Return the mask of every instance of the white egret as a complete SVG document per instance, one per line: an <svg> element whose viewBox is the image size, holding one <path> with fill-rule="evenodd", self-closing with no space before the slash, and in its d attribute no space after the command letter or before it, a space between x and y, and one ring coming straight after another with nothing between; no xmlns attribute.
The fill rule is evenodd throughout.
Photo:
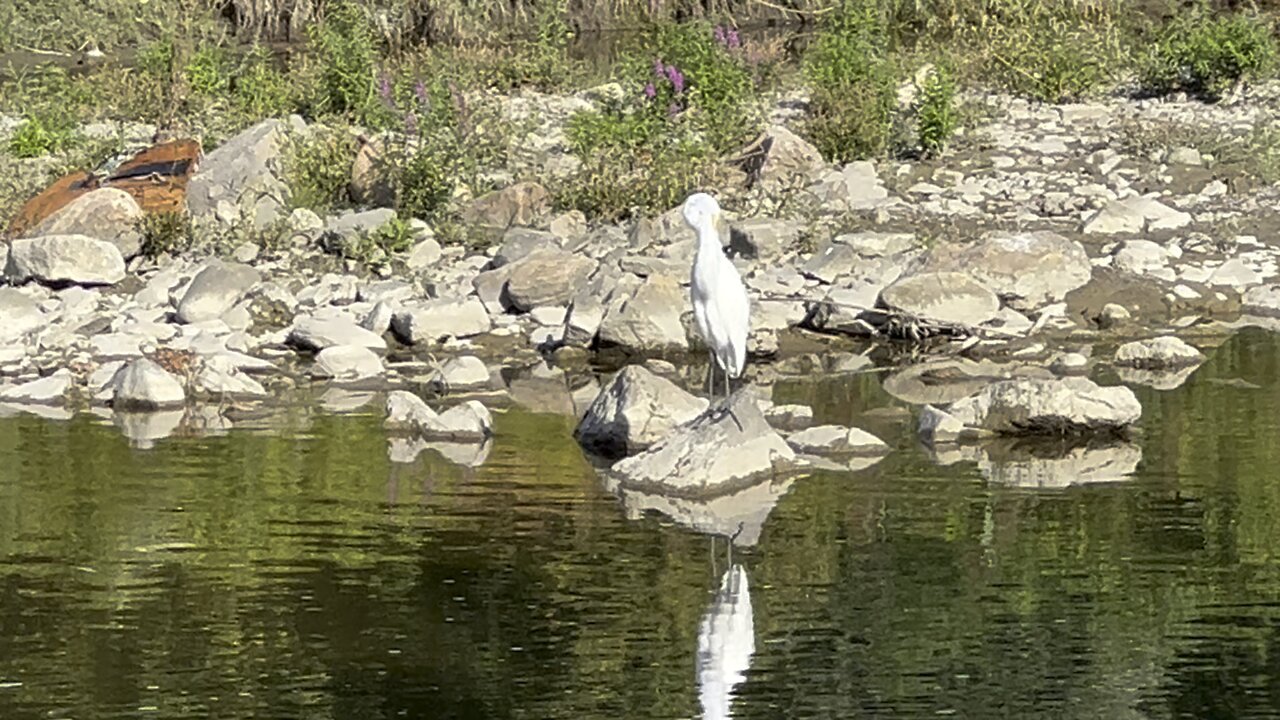
<svg viewBox="0 0 1280 720"><path fill-rule="evenodd" d="M691 275L691 298L697 327L708 348L712 363L709 380L709 392L714 398L714 381L716 365L723 371L727 399L730 379L741 375L745 366L750 318L750 305L746 290L738 271L724 254L720 239L720 229L723 219L719 203L707 193L695 193L685 201L682 210L684 221L697 235L698 244Z"/></svg>

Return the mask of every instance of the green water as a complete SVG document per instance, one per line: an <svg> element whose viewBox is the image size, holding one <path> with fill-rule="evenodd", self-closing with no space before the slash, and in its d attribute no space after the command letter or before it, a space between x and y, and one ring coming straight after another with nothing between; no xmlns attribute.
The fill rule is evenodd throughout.
<svg viewBox="0 0 1280 720"><path fill-rule="evenodd" d="M969 718L1239 718L1280 716L1280 339L1249 332L1218 348L1187 385L1169 392L1138 389L1145 411L1136 472L1119 482L1075 484L1044 448L994 447L985 461L936 465L913 439L909 419L872 374L777 386L776 399L813 402L820 420L859 423L897 446L890 458L859 472L824 472L759 491L767 521L732 554L734 586L716 595L729 560L724 544L651 513L629 512L609 493L571 439L572 418L512 410L497 417L497 436L482 466L463 468L428 450L412 464L392 464L376 412L338 416L298 408L269 423L242 423L224 435L170 436L148 449L132 448L112 423L85 416L66 422L19 416L0 419L0 718L670 718L713 717L728 703L740 718L964 717ZM713 675L746 665L741 682Z"/></svg>

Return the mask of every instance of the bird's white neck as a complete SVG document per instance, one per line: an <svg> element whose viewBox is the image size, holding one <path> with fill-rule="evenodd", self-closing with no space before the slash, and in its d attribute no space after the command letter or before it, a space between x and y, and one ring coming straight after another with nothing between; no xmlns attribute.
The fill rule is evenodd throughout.
<svg viewBox="0 0 1280 720"><path fill-rule="evenodd" d="M713 222L709 221L705 221L700 223L697 229L698 243L699 241L698 254L703 255L712 256L723 253L723 248L721 244L720 235Z"/></svg>

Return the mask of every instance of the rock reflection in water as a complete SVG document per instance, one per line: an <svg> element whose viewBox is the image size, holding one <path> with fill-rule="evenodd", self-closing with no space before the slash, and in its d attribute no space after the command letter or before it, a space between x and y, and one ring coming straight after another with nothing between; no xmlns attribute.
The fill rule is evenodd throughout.
<svg viewBox="0 0 1280 720"><path fill-rule="evenodd" d="M465 467L479 467L485 463L491 451L493 443L491 438L481 442L462 442L428 441L418 438L393 437L388 440L388 456L391 462L401 464L410 464L416 461L421 453L428 450L436 452L448 462Z"/></svg>
<svg viewBox="0 0 1280 720"><path fill-rule="evenodd" d="M705 500L694 500L632 490L624 490L609 482L609 490L619 496L629 518L638 519L648 512L657 512L682 526L700 533L731 538L737 547L752 547L758 542L767 518L777 503L789 490L795 478L776 481L768 481L728 494Z"/></svg>
<svg viewBox="0 0 1280 720"><path fill-rule="evenodd" d="M937 465L950 465L965 461L975 463L983 476L993 483L1028 489L1055 489L1084 484L1123 482L1135 473L1142 458L1141 448L1125 441L1073 446L1054 441L1009 438L995 440L983 445L941 445L926 449L930 457Z"/></svg>
<svg viewBox="0 0 1280 720"><path fill-rule="evenodd" d="M743 682L755 649L753 615L746 570L742 565L735 564L730 566L722 577L719 590L702 619L699 627L696 663L700 701L704 720L729 718L734 688Z"/></svg>
<svg viewBox="0 0 1280 720"><path fill-rule="evenodd" d="M152 449L157 441L164 439L174 434L182 423L185 414L183 410L170 410L168 411L142 412L116 412L113 417L113 422L130 442L130 446L140 449Z"/></svg>
<svg viewBox="0 0 1280 720"><path fill-rule="evenodd" d="M1035 366L987 361L975 361L964 359L944 359L925 362L909 366L886 377L883 383L883 389L896 399L915 405L946 405L971 395L996 381L1019 377L1033 377L1050 378L1054 376L1046 369Z"/></svg>
<svg viewBox="0 0 1280 720"><path fill-rule="evenodd" d="M1148 386L1154 389L1164 391L1177 389L1187 382L1200 366L1194 365L1173 370L1152 370L1121 367L1116 368L1118 378L1124 383Z"/></svg>

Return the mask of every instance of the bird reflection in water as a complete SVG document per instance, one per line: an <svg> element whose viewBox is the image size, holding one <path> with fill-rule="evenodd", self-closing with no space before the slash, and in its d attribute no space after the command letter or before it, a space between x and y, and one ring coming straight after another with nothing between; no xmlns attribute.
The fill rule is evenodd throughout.
<svg viewBox="0 0 1280 720"><path fill-rule="evenodd" d="M755 648L753 617L746 570L743 565L730 563L720 580L719 589L703 617L699 627L696 666L703 720L730 718L730 707L735 687L743 682Z"/></svg>

